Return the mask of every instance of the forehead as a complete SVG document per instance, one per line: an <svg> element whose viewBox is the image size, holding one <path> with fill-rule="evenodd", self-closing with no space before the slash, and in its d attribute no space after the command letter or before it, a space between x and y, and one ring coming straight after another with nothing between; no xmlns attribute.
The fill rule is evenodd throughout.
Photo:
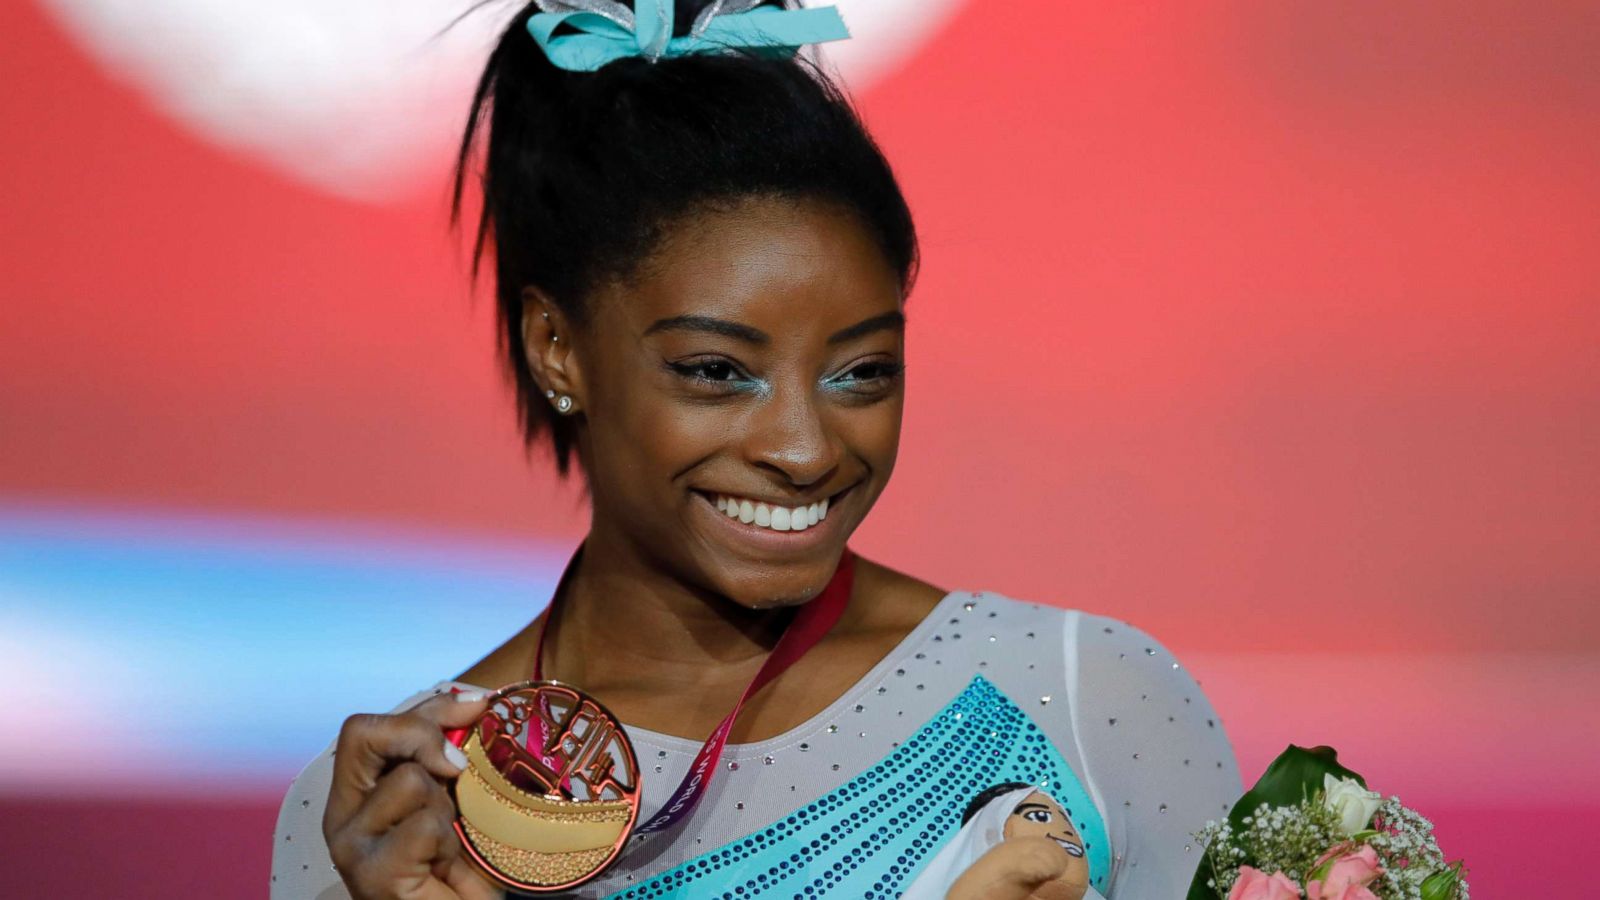
<svg viewBox="0 0 1600 900"><path fill-rule="evenodd" d="M603 300L605 314L622 318L636 334L658 319L694 313L740 321L776 334L810 329L831 330L900 307L900 281L875 240L856 216L836 204L781 198L752 198L700 210L669 223L654 253L626 283L613 284Z"/></svg>
<svg viewBox="0 0 1600 900"><path fill-rule="evenodd" d="M1025 812L1030 808L1034 808L1041 805L1053 811L1064 813L1062 808L1050 795L1040 792L1035 792L1025 797L1014 809L1012 814L1016 815Z"/></svg>

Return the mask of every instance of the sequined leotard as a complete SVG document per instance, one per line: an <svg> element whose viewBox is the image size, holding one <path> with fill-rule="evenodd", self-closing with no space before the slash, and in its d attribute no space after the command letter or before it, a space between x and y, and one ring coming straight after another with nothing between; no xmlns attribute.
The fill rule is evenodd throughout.
<svg viewBox="0 0 1600 900"><path fill-rule="evenodd" d="M1016 601L993 593L951 592L899 645L832 705L796 729L762 742L728 746L719 775L687 823L666 832L639 838L613 869L571 895L586 898L896 898L958 832L974 798L997 785L1034 784L1056 801L1078 830L1090 871L1090 899L1141 900L1182 896L1197 862L1190 834L1221 815L1242 790L1234 756L1215 712L1181 663L1145 633L1111 618ZM332 770L327 752L309 764L289 789L278 822L272 873L272 900L339 900L347 897L321 840L320 823ZM663 803L700 748L696 742L629 727L644 775L644 814ZM400 704L401 710L451 686L479 687L443 681Z"/></svg>

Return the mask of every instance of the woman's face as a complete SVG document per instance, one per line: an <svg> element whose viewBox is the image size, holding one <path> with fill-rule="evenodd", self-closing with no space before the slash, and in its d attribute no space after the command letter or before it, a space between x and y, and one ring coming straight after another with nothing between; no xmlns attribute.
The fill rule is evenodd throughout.
<svg viewBox="0 0 1600 900"><path fill-rule="evenodd" d="M661 248L633 279L597 291L590 321L574 338L571 387L583 415L578 441L594 504L593 533L608 546L631 546L646 563L753 609L794 604L815 596L832 576L847 540L886 486L896 458L903 404L904 325L900 281L869 234L853 217L828 204L762 198L691 216L669 227Z"/></svg>

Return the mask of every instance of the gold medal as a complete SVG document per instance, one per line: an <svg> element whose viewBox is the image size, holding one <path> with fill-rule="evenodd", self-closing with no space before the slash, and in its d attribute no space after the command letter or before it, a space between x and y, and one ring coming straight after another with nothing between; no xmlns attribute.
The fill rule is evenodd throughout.
<svg viewBox="0 0 1600 900"><path fill-rule="evenodd" d="M489 696L487 712L472 726L461 746L470 764L456 781L457 832L470 857L497 882L522 892L543 893L567 890L599 875L620 855L639 815L639 774L636 756L620 721L593 698L571 686L556 681L530 681L507 686Z"/></svg>

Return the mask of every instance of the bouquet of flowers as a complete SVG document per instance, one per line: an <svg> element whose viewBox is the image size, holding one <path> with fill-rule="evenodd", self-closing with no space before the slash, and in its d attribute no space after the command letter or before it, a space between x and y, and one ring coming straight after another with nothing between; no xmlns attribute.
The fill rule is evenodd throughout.
<svg viewBox="0 0 1600 900"><path fill-rule="evenodd" d="M1187 900L1470 900L1460 861L1448 864L1432 835L1433 824L1394 798L1368 790L1364 778L1338 764L1336 752L1326 746L1309 749L1292 746L1276 759L1253 789L1233 806L1226 821L1209 823L1196 837L1206 848Z"/></svg>

